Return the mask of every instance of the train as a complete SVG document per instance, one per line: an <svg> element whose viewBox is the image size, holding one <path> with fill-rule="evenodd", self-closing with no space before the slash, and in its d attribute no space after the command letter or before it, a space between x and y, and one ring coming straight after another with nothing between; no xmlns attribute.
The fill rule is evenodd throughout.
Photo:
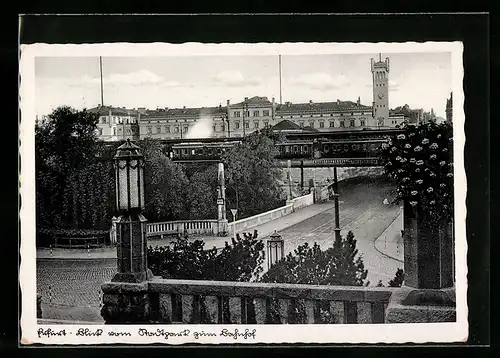
<svg viewBox="0 0 500 358"><path fill-rule="evenodd" d="M277 150L276 159L307 159L330 158L368 158L377 157L382 143L386 142L386 139L337 140L295 140L276 143ZM223 154L236 145L241 144L241 141L231 141L233 142L209 143L192 143L188 142L173 144L170 149L170 158L174 161L189 161L198 160L202 161L213 160L220 160Z"/></svg>
<svg viewBox="0 0 500 358"><path fill-rule="evenodd" d="M191 142L177 143L170 146L169 151L169 157L174 161L186 161L201 160L205 161L210 160L220 160L222 157L228 150L241 143L241 141L226 141L224 142L212 142L208 143L200 142Z"/></svg>

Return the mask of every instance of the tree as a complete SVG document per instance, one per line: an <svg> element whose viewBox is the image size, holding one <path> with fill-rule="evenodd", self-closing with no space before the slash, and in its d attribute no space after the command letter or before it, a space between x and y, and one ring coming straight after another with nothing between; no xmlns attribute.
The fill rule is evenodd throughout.
<svg viewBox="0 0 500 358"><path fill-rule="evenodd" d="M148 139L145 139L139 143L145 158L144 181L146 209L145 213L150 221L184 220L188 218L189 214L185 196L189 183L182 166L172 162L163 152L160 142Z"/></svg>
<svg viewBox="0 0 500 358"><path fill-rule="evenodd" d="M280 169L275 166L274 158L276 151L273 140L265 135L260 133L252 133L243 143L234 147L223 155L222 161L225 165L227 183L228 181L226 196L229 203L228 208L228 217L230 217L229 209L238 207L238 217L243 218L258 214L278 207L282 205L284 201L283 194L279 185L280 173Z"/></svg>
<svg viewBox="0 0 500 358"><path fill-rule="evenodd" d="M213 165L206 168L202 171L196 172L190 177L188 187L186 191L186 197L189 208L189 217L191 220L210 219L217 218L217 204L216 200L217 190L217 167Z"/></svg>
<svg viewBox="0 0 500 358"><path fill-rule="evenodd" d="M56 108L48 117L49 119L45 124L35 126L36 203L37 227L60 227L71 223L64 208L67 207L67 194L72 184L70 178L87 166L96 164L97 143L96 132L98 116L85 110L79 111L66 106Z"/></svg>
<svg viewBox="0 0 500 358"><path fill-rule="evenodd" d="M396 273L394 278L388 282L389 287L401 287L404 281L404 271L401 269L397 269Z"/></svg>

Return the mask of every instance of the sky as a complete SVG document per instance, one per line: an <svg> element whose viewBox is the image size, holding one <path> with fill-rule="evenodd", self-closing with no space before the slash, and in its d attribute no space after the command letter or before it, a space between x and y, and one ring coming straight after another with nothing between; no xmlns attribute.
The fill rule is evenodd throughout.
<svg viewBox="0 0 500 358"><path fill-rule="evenodd" d="M279 64L278 56L214 56L190 57L102 57L104 105L131 108L145 107L150 109L163 108L196 107L225 105L228 99L233 103L242 101L244 97L263 96L280 101ZM338 54L282 55L282 102L302 103L307 102L324 102L340 100L356 101L359 95L362 104L371 105L373 98L370 58L378 58L378 53L368 54ZM445 106L452 87L451 53L446 52L428 53L383 53L381 58L390 57L389 88L389 107L393 108L407 104L412 108L422 108L428 112L433 108L436 115L445 118ZM37 57L35 61L36 111L38 115L48 114L58 106L68 105L77 109L94 107L101 103L99 57Z"/></svg>

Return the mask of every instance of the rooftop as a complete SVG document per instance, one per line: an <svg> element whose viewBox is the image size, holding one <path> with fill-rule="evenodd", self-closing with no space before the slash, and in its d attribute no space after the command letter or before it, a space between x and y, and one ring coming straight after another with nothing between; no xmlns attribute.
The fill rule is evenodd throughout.
<svg viewBox="0 0 500 358"><path fill-rule="evenodd" d="M364 111L372 111L372 106L367 106L350 101L342 101L338 100L335 102L320 102L316 103L312 102L306 103L299 103L295 104L288 102L282 105L278 105L276 111L277 115L283 114L296 113L324 112L349 111L347 110Z"/></svg>

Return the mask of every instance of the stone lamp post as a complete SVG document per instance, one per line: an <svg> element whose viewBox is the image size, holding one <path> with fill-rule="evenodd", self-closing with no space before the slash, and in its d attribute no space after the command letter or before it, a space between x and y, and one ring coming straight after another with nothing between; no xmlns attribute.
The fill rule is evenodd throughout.
<svg viewBox="0 0 500 358"><path fill-rule="evenodd" d="M116 209L120 216L116 223L117 231L117 247L118 273L113 277L112 281L117 282L128 282L137 283L152 278L152 273L147 267L147 249L146 228L147 220L141 213L144 207L144 158L140 152L140 148L127 140L128 141L119 147L114 158L114 163L116 179Z"/></svg>
<svg viewBox="0 0 500 358"><path fill-rule="evenodd" d="M117 272L110 282L105 282L101 287L103 294L103 306L101 310L101 315L107 324L145 323L149 321L151 313L148 291L148 281L153 278L152 271L148 269L147 258L146 219L141 213L144 207L144 158L140 152L140 148L128 140L118 148L114 160L116 187L116 209L120 216L116 222L117 246Z"/></svg>

